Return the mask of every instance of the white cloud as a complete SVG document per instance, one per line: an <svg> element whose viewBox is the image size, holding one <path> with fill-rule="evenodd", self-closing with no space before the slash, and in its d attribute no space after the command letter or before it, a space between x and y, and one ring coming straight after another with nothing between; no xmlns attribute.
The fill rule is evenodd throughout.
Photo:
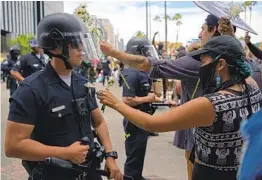
<svg viewBox="0 0 262 180"><path fill-rule="evenodd" d="M136 31L140 30L146 33L146 12L145 7L140 7L138 8L134 6L134 2L100 2L102 1L94 2L88 2L88 11L92 14L96 15L99 18L105 18L110 20L114 27L115 31L117 30L122 38L124 38L125 44L133 36ZM196 7L194 8L167 8L167 14L172 15L176 13L180 13L183 17L182 20L183 24L180 29L179 41L185 43L193 38L197 38L202 24L207 14L207 13L200 9ZM164 21L158 24L152 20L157 15L164 15L164 7L160 7L152 4L151 9L151 37L153 36L154 32L159 31L160 36L160 40L163 41L165 37L165 28ZM261 29L262 11L260 6L257 10L252 13L252 20L251 27L260 35L252 35L252 41L255 42L262 41L262 27ZM175 41L176 37L176 27L173 21L168 24L168 41ZM64 2L65 13L66 12L71 14L78 4L77 2ZM245 32L239 29L237 32L237 36L243 36ZM240 16L244 19L244 13ZM158 42L158 37L156 39Z"/></svg>

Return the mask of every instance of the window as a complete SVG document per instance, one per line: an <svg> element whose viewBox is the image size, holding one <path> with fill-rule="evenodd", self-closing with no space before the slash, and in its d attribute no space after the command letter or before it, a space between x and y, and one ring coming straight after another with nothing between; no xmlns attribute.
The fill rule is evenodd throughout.
<svg viewBox="0 0 262 180"><path fill-rule="evenodd" d="M16 26L14 22L15 15L14 12L14 2L12 1L10 1L11 17L10 15L11 25L11 30L10 28L11 32L15 32L15 26Z"/></svg>
<svg viewBox="0 0 262 180"><path fill-rule="evenodd" d="M30 18L30 22L29 27L30 27L29 29L30 33L34 34L32 33L34 33L33 29L34 19L33 15L34 17L33 12L33 3L34 2L30 1L29 6L30 12L29 16Z"/></svg>
<svg viewBox="0 0 262 180"><path fill-rule="evenodd" d="M12 10L11 3L10 1L7 1L7 6L8 4L7 8L8 12L8 31L11 32L12 32L12 19L11 21L12 17L11 10Z"/></svg>
<svg viewBox="0 0 262 180"><path fill-rule="evenodd" d="M24 25L23 20L23 13L22 8L23 10L22 3L21 1L18 1L19 11L19 24L20 34L23 34L23 23Z"/></svg>
<svg viewBox="0 0 262 180"><path fill-rule="evenodd" d="M24 7L25 15L25 34L28 34L28 27L29 29L28 24L28 18L29 20L28 14L28 10L29 12L28 7L28 1L24 1L24 3L25 9Z"/></svg>
<svg viewBox="0 0 262 180"><path fill-rule="evenodd" d="M25 5L25 1L23 1L21 2L22 6L22 22L23 26L22 24L23 30L23 34L26 34L26 15L25 10L26 12Z"/></svg>
<svg viewBox="0 0 262 180"><path fill-rule="evenodd" d="M15 33L18 33L18 28L17 15L17 3L15 0L13 3L14 8L13 8L14 22L15 28L14 29Z"/></svg>
<svg viewBox="0 0 262 180"><path fill-rule="evenodd" d="M33 22L33 30L34 34L36 34L37 22L37 9L36 5L37 7L37 2L35 1L33 1L33 19L34 17Z"/></svg>
<svg viewBox="0 0 262 180"><path fill-rule="evenodd" d="M5 29L6 29L6 17L8 17L4 14L6 14L6 8L5 10L6 6L5 4L6 4L4 1L0 4L2 4L2 14L3 12L2 17L2 28Z"/></svg>

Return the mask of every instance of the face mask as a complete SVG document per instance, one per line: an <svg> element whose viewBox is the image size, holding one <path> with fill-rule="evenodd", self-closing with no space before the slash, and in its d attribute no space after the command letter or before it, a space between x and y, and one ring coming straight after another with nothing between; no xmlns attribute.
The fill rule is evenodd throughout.
<svg viewBox="0 0 262 180"><path fill-rule="evenodd" d="M200 81L202 85L203 93L206 94L214 92L214 89L216 89L216 81L214 77L215 70L217 63L216 59L215 61L211 63L204 66L200 67L199 75L200 77Z"/></svg>

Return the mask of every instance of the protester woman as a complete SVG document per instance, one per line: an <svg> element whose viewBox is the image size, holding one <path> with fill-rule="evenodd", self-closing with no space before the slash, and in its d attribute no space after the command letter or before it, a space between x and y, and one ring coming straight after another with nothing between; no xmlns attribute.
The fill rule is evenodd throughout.
<svg viewBox="0 0 262 180"><path fill-rule="evenodd" d="M196 127L194 132L195 144L196 145L195 152L196 157L193 171L192 180L236 180L243 141L239 130L240 124L243 120L247 120L251 115L259 110L262 104L262 96L255 82L249 81L250 71L244 62L244 54L243 49L239 41L235 37L223 35L223 36L214 37L205 44L202 49L192 52L191 56L195 59L201 61L201 67L199 73L202 86L205 94L204 96L193 100L162 114L154 116L149 115L136 110L126 105L113 96L109 91L100 91L97 93L101 103L106 104L117 111L134 124L148 131L155 132L163 132L181 130Z"/></svg>

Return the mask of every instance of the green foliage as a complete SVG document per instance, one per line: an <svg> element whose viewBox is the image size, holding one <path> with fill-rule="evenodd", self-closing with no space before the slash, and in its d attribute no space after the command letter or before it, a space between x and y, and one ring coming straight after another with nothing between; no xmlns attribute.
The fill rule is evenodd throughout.
<svg viewBox="0 0 262 180"><path fill-rule="evenodd" d="M87 26L89 31L92 31L94 29L93 26L93 20L87 10L87 5L85 4L80 4L74 11L74 15L75 15L81 19Z"/></svg>
<svg viewBox="0 0 262 180"><path fill-rule="evenodd" d="M16 44L20 46L21 54L22 55L26 54L27 53L31 52L31 48L29 46L29 40L34 37L36 37L32 34L28 34L30 35L18 35L16 38L10 39L9 44L10 48L11 46Z"/></svg>
<svg viewBox="0 0 262 180"><path fill-rule="evenodd" d="M137 31L135 34L135 37L146 37L145 33L141 31Z"/></svg>
<svg viewBox="0 0 262 180"><path fill-rule="evenodd" d="M173 21L177 21L182 19L182 15L178 13L176 13L172 18Z"/></svg>

